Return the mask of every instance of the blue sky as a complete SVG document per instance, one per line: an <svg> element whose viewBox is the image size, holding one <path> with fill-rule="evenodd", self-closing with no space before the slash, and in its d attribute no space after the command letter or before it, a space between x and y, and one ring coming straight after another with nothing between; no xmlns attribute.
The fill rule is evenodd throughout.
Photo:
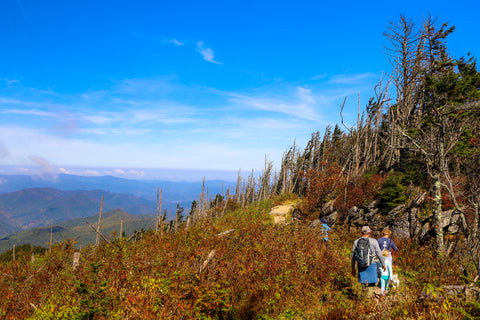
<svg viewBox="0 0 480 320"><path fill-rule="evenodd" d="M440 21L458 27L447 42L452 56L480 55L480 23L477 17L480 5L475 1L401 1L340 2L300 1L120 1L73 1L1 0L0 7L0 164L4 173L26 172L33 166L45 171L85 174L103 174L107 172L130 177L147 175L154 169L181 169L238 171L262 170L266 155L278 168L282 154L295 141L303 148L313 132L340 122L340 103L347 97L344 119L349 126L355 123L359 93L362 108L373 93L374 85L391 70L384 48L388 43L383 34L390 21L396 21L402 13L419 24L423 15L438 15Z"/></svg>

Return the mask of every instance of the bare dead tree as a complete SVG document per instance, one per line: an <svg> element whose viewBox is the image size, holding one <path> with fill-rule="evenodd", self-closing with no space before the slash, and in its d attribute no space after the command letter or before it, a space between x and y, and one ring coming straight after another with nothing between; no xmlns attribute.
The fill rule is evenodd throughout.
<svg viewBox="0 0 480 320"><path fill-rule="evenodd" d="M265 156L265 161L264 168L260 177L259 178L259 184L258 197L257 197L260 201L265 200L269 195L270 197L271 189L271 183L273 166L273 162L268 160L268 156Z"/></svg>
<svg viewBox="0 0 480 320"><path fill-rule="evenodd" d="M393 70L391 78L396 89L396 105L388 109L388 120L391 126L391 131L396 132L401 128L414 125L418 127L418 120L422 109L418 108L422 97L423 75L425 56L425 51L426 33L425 28L416 29L415 24L409 19L402 15L397 23L392 21L384 34L390 41L390 46L386 48ZM400 161L400 148L391 148L386 166L389 167ZM405 139L402 135L394 134L389 134L387 143L391 146L403 145Z"/></svg>
<svg viewBox="0 0 480 320"><path fill-rule="evenodd" d="M51 226L50 235L49 250L51 253L53 242L53 219L51 219Z"/></svg>
<svg viewBox="0 0 480 320"><path fill-rule="evenodd" d="M163 230L161 225L162 223L161 219L162 205L162 190L159 190L159 187L157 187L157 205L156 224L156 232Z"/></svg>
<svg viewBox="0 0 480 320"><path fill-rule="evenodd" d="M101 201L99 214L99 218L97 226L95 248L98 248L99 242L100 242L101 230L102 215L103 203L104 198L102 195Z"/></svg>
<svg viewBox="0 0 480 320"><path fill-rule="evenodd" d="M239 169L237 177L236 188L236 200L237 204L240 204L242 201L242 189L241 184L242 182L241 169Z"/></svg>

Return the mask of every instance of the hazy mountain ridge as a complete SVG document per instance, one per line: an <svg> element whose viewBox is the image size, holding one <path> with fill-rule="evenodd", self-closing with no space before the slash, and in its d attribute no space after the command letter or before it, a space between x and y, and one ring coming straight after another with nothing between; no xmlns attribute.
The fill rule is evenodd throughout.
<svg viewBox="0 0 480 320"><path fill-rule="evenodd" d="M163 180L137 180L127 179L110 176L80 176L64 174L56 175L0 175L0 193L12 192L32 188L52 188L65 191L82 190L103 190L114 193L125 193L135 195L152 201L156 201L157 193L157 188L161 189L164 203L171 203L176 205L176 203L188 201L190 202L197 198L202 190L202 181L196 182L175 182ZM225 190L229 187L236 185L232 182L228 182L220 180L209 180L205 182L212 196Z"/></svg>

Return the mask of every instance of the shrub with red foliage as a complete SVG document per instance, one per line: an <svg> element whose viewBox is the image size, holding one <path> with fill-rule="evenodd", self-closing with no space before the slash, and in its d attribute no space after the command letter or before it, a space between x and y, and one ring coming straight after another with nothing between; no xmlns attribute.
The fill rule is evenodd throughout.
<svg viewBox="0 0 480 320"><path fill-rule="evenodd" d="M385 179L385 176L378 174L370 174L360 177L356 182L350 182L347 186L343 185L344 190L342 194L335 203L336 208L340 214L340 217L345 216L349 209L354 206L361 207L365 207L374 200L375 200L382 185Z"/></svg>
<svg viewBox="0 0 480 320"><path fill-rule="evenodd" d="M336 164L324 164L324 170L310 170L302 174L302 182L306 187L305 194L300 208L302 212L308 215L315 213L315 211L328 201L336 198L335 207L340 214L340 218L347 213L350 208L354 206L364 207L376 198L385 178L382 174L370 174L362 176L355 181L350 181L347 185L341 172L341 168Z"/></svg>
<svg viewBox="0 0 480 320"><path fill-rule="evenodd" d="M301 207L303 213L310 214L323 205L327 201L333 198L338 192L340 184L339 184L341 176L341 168L335 163L333 164L325 164L321 170L309 170L301 174L302 182L306 187L306 189Z"/></svg>

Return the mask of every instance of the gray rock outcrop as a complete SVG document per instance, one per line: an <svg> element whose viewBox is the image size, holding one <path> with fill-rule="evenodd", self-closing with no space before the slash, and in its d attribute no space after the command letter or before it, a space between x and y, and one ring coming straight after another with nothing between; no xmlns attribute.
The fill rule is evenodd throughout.
<svg viewBox="0 0 480 320"><path fill-rule="evenodd" d="M373 201L365 208L351 207L343 221L351 228L359 229L365 225L370 226L374 232L374 236L378 236L383 228L388 227L392 232L396 238L413 239L417 239L422 242L426 241L434 235L433 214L426 216L422 210L427 194L428 193L424 192L417 195L414 199L407 203L399 205L386 213L380 211L380 200ZM443 213L443 219L442 226L445 232L449 234L455 234L461 232L461 218L459 212L455 210L448 210ZM333 200L324 204L319 213L319 219L324 218L330 226L336 223L338 218L338 213L335 209L335 202ZM310 225L315 228L315 222Z"/></svg>

